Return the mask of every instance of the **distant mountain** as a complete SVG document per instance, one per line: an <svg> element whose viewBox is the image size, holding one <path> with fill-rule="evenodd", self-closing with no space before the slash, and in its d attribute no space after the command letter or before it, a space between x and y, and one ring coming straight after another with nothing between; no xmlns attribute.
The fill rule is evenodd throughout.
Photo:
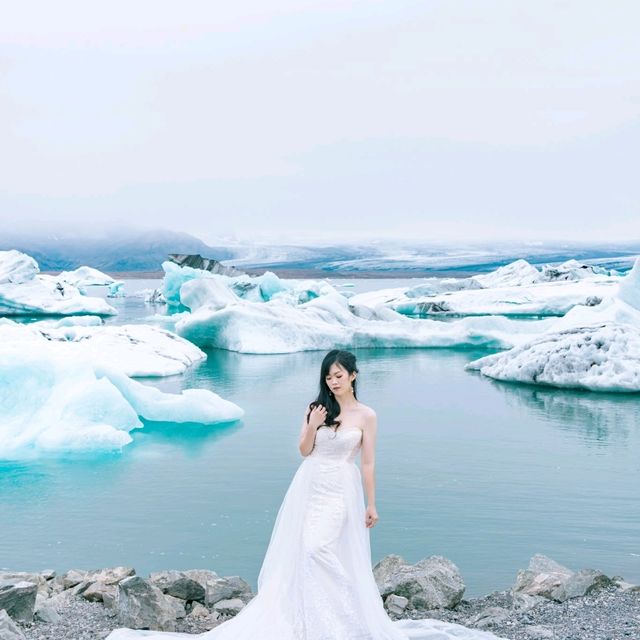
<svg viewBox="0 0 640 640"><path fill-rule="evenodd" d="M42 271L58 271L74 269L82 265L88 265L106 272L127 272L160 271L162 262L167 260L170 253L187 254L198 253L209 258L220 260L231 258L236 252L224 246L216 247L210 246L194 236L185 233L163 230L121 231L103 232L90 236L69 232L57 233L49 232L36 234L0 232L0 250L15 249L22 251L34 257L38 262Z"/></svg>

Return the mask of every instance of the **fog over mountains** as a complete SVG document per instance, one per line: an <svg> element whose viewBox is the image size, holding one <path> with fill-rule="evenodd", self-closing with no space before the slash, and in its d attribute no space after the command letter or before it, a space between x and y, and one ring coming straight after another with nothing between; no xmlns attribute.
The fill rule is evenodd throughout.
<svg viewBox="0 0 640 640"><path fill-rule="evenodd" d="M162 229L120 229L109 231L81 232L67 231L0 231L0 250L17 249L35 257L42 271L63 271L87 265L112 273L135 272L160 272L162 263L170 253L197 254L248 270L267 269L303 275L417 275L433 275L444 272L465 274L485 272L522 257L533 264L562 262L570 258L625 271L631 266L634 256L640 254L640 242L591 244L562 242L550 243L445 243L378 239L361 243L267 244L224 238L208 244L191 234Z"/></svg>

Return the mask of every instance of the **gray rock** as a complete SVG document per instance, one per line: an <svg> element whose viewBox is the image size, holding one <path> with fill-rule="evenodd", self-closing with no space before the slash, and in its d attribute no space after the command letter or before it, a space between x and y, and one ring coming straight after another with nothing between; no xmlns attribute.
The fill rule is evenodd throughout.
<svg viewBox="0 0 640 640"><path fill-rule="evenodd" d="M471 626L482 629L492 627L502 623L511 616L511 612L503 607L495 606L493 607L489 607L479 613L468 621Z"/></svg>
<svg viewBox="0 0 640 640"><path fill-rule="evenodd" d="M8 614L4 609L0 609L0 640L24 640L25 636L20 628Z"/></svg>
<svg viewBox="0 0 640 640"><path fill-rule="evenodd" d="M518 612L524 612L529 610L540 604L548 601L547 599L541 596L534 596L523 593L515 593L513 596L513 609Z"/></svg>
<svg viewBox="0 0 640 640"><path fill-rule="evenodd" d="M51 606L47 604L43 604L43 605L35 609L34 618L42 622L54 624L60 622L61 618L55 609Z"/></svg>
<svg viewBox="0 0 640 640"><path fill-rule="evenodd" d="M195 603L190 612L189 616L193 618L202 618L210 616L211 612L203 605L199 603ZM218 616L219 614L216 612Z"/></svg>
<svg viewBox="0 0 640 640"><path fill-rule="evenodd" d="M409 602L407 598L395 594L391 594L384 600L384 605L388 612L392 614L399 615L403 613L407 606Z"/></svg>
<svg viewBox="0 0 640 640"><path fill-rule="evenodd" d="M84 581L87 575L87 571L71 569L65 573L62 577L62 583L65 590L74 587Z"/></svg>
<svg viewBox="0 0 640 640"><path fill-rule="evenodd" d="M95 582L90 582L82 592L81 596L85 599L92 602L104 602L105 596L108 598L115 599L118 588L116 584L106 584L100 581Z"/></svg>
<svg viewBox="0 0 640 640"><path fill-rule="evenodd" d="M603 573L592 569L584 569L573 574L556 589L552 593L553 599L562 602L569 599L586 595L599 588L607 587L612 585L613 581Z"/></svg>
<svg viewBox="0 0 640 640"><path fill-rule="evenodd" d="M553 630L541 625L532 625L525 628L525 632L531 640L553 640L557 637Z"/></svg>
<svg viewBox="0 0 640 640"><path fill-rule="evenodd" d="M102 594L102 601L105 607L112 610L117 610L118 599L119 595L119 591L117 588L114 593L104 591Z"/></svg>
<svg viewBox="0 0 640 640"><path fill-rule="evenodd" d="M200 584L204 587L205 593L203 603L206 607L211 607L216 603L222 600L226 600L235 598L239 598L246 603L253 595L250 584L238 576L232 576L220 577L216 572L207 570L187 570L182 572L187 576Z"/></svg>
<svg viewBox="0 0 640 640"><path fill-rule="evenodd" d="M219 614L226 617L235 616L243 607L244 609L245 604L241 599L237 598L223 600L218 602L214 605L213 610Z"/></svg>
<svg viewBox="0 0 640 640"><path fill-rule="evenodd" d="M124 626L135 629L149 629L163 631L175 631L175 610L159 588L153 585L139 576L130 576L119 583L117 610L119 622Z"/></svg>
<svg viewBox="0 0 640 640"><path fill-rule="evenodd" d="M520 593L548 598L553 598L553 593L570 578L573 573L571 570L559 564L553 560L541 554L536 554L531 559L527 570L519 571L517 577L516 582L512 590L514 595Z"/></svg>
<svg viewBox="0 0 640 640"><path fill-rule="evenodd" d="M36 583L18 580L16 581L8 580L0 583L0 609L4 609L13 620L29 622L33 621L33 616L38 588Z"/></svg>
<svg viewBox="0 0 640 640"><path fill-rule="evenodd" d="M226 266L214 259L210 258L204 258L198 254L169 254L169 259L180 266L185 266L197 269L206 270L213 273L221 274L231 276L237 276L246 273L232 266Z"/></svg>
<svg viewBox="0 0 640 640"><path fill-rule="evenodd" d="M175 619L182 619L187 615L184 600L170 595L165 594L165 598L168 603L172 606L174 613Z"/></svg>
<svg viewBox="0 0 640 640"><path fill-rule="evenodd" d="M135 575L135 568L130 567L117 566L119 567L107 568L88 572L85 580L99 582L105 585L116 585L124 579L131 576Z"/></svg>
<svg viewBox="0 0 640 640"><path fill-rule="evenodd" d="M432 556L421 560L414 565L409 565L398 555L389 555L375 565L373 571L380 593L385 598L392 593L408 598L411 608L420 609L454 608L462 599L465 588L462 578L457 567L449 560L440 556Z"/></svg>
<svg viewBox="0 0 640 640"><path fill-rule="evenodd" d="M159 588L162 592L185 601L192 601L205 602L205 586L184 572L178 571L163 571L150 574L149 579L151 583Z"/></svg>

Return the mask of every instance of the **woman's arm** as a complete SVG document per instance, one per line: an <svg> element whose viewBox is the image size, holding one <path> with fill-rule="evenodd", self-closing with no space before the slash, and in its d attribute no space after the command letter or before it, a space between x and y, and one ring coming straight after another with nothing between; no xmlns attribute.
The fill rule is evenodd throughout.
<svg viewBox="0 0 640 640"><path fill-rule="evenodd" d="M367 506L365 520L365 525L369 528L373 527L379 519L376 508L375 481L375 455L377 424L377 416L374 410L370 409L367 414L364 423L362 447L361 448L361 464L362 472L367 498Z"/></svg>
<svg viewBox="0 0 640 640"><path fill-rule="evenodd" d="M300 433L299 448L301 455L305 457L310 454L313 449L315 442L316 433L319 425L323 423L326 416L326 409L320 405L312 409L308 408L303 419Z"/></svg>

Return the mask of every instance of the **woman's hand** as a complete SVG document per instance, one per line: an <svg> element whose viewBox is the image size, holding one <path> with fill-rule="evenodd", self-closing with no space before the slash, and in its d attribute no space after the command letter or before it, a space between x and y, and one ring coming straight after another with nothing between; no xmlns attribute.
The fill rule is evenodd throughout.
<svg viewBox="0 0 640 640"><path fill-rule="evenodd" d="M314 406L309 415L308 421L308 425L316 430L320 426L324 424L326 418L327 412L326 408L322 404Z"/></svg>
<svg viewBox="0 0 640 640"><path fill-rule="evenodd" d="M379 519L375 505L368 505L366 509L365 520L365 524L367 528L372 528L377 523Z"/></svg>

